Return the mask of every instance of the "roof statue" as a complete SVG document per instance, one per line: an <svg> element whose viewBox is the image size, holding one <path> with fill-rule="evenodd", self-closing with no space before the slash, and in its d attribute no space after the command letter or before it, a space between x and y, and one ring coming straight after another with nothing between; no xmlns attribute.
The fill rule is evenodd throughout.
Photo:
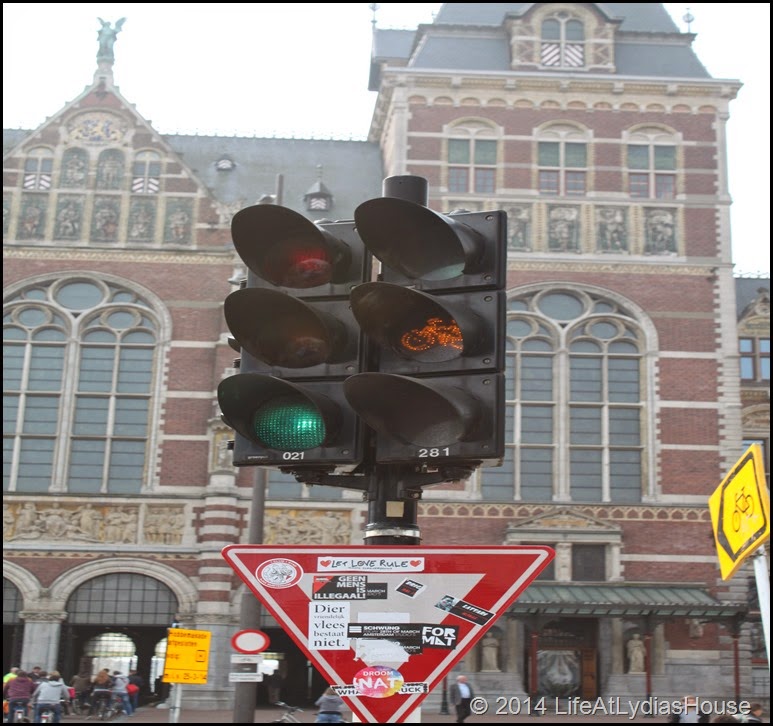
<svg viewBox="0 0 773 726"><path fill-rule="evenodd" d="M98 62L105 61L112 63L114 60L113 48L118 34L127 18L122 18L115 22L115 27L111 26L111 23L100 18L98 18L101 25L98 35L99 46L97 54L97 58Z"/></svg>

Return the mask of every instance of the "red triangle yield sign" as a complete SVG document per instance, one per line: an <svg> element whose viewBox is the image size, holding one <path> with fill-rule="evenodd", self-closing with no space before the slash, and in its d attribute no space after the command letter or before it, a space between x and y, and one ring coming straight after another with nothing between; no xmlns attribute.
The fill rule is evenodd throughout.
<svg viewBox="0 0 773 726"><path fill-rule="evenodd" d="M360 719L364 723L401 723L506 610L555 556L551 548L538 546L460 547L442 546L315 546L231 545L223 549L223 556Z"/></svg>

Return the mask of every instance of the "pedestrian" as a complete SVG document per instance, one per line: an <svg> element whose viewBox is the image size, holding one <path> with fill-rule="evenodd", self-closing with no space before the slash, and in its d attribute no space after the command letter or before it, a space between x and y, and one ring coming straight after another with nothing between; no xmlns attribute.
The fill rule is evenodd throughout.
<svg viewBox="0 0 773 726"><path fill-rule="evenodd" d="M108 706L111 698L113 681L109 673L109 669L105 668L98 672L93 680L90 699L91 703L91 707L90 716L98 714L100 709L100 700L106 701Z"/></svg>
<svg viewBox="0 0 773 726"><path fill-rule="evenodd" d="M81 671L71 679L70 686L75 690L75 696L81 708L85 710L86 704L91 687L91 677L87 671Z"/></svg>
<svg viewBox="0 0 773 726"><path fill-rule="evenodd" d="M144 685L144 679L139 674L137 670L133 669L129 671L129 686L126 688L129 693L133 710L136 711L139 706L139 700L140 692Z"/></svg>
<svg viewBox="0 0 773 726"><path fill-rule="evenodd" d="M27 707L37 686L29 677L26 672L20 669L16 669L14 676L5 683L3 689L3 696L8 702L8 721L12 722L14 711L17 705L23 707L25 716L27 713Z"/></svg>
<svg viewBox="0 0 773 726"><path fill-rule="evenodd" d="M265 678L268 694L268 700L269 704L275 704L281 700L281 690L282 680L278 670L275 670Z"/></svg>
<svg viewBox="0 0 773 726"><path fill-rule="evenodd" d="M456 723L464 723L465 719L471 714L471 701L474 695L473 688L468 684L466 675L458 675L456 681L456 683L452 684L449 690L449 697L456 710L457 718Z"/></svg>
<svg viewBox="0 0 773 726"><path fill-rule="evenodd" d="M763 711L763 706L759 703L753 703L750 707L749 715L745 719L746 723L763 723L762 719Z"/></svg>
<svg viewBox="0 0 773 726"><path fill-rule="evenodd" d="M345 705L342 699L336 694L332 688L328 687L318 699L315 703L319 710L315 720L316 723L343 723L343 718L341 712Z"/></svg>
<svg viewBox="0 0 773 726"><path fill-rule="evenodd" d="M62 701L69 702L70 696L69 689L61 678L60 672L53 670L46 675L48 677L39 682L32 696L32 700L34 705L34 714L33 721L40 724L40 717L41 711L45 708L50 709L54 715L52 723L60 723L62 715Z"/></svg>
<svg viewBox="0 0 773 726"><path fill-rule="evenodd" d="M709 723L709 713L702 713L699 704L698 698L694 696L686 696L680 701L681 709L674 712L669 719L669 723Z"/></svg>
<svg viewBox="0 0 773 726"><path fill-rule="evenodd" d="M132 715L134 710L131 703L128 691L129 682L129 677L116 670L113 674L113 685L112 689L113 695L119 697L121 700L124 711L128 716Z"/></svg>

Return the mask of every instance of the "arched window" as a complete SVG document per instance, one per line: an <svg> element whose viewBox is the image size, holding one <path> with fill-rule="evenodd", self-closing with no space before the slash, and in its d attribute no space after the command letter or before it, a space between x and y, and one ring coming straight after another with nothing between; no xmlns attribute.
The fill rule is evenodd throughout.
<svg viewBox="0 0 773 726"><path fill-rule="evenodd" d="M97 280L77 278L31 285L4 302L4 490L28 492L68 491L72 493L139 493L145 481L152 392L158 345L158 324L149 304L129 289Z"/></svg>
<svg viewBox="0 0 773 726"><path fill-rule="evenodd" d="M30 151L25 161L24 167L23 186L24 190L31 190L46 191L50 189L52 184L53 154L50 149L43 147L38 147Z"/></svg>
<svg viewBox="0 0 773 726"><path fill-rule="evenodd" d="M507 456L503 467L482 470L482 491L485 498L502 500L600 502L640 502L644 485L643 448L645 437L643 429L646 379L642 372L645 335L635 317L620 304L594 293L559 288L525 293L510 300L508 312L508 348L506 436Z"/></svg>
<svg viewBox="0 0 773 726"><path fill-rule="evenodd" d="M131 193L158 194L160 190L161 158L158 153L151 151L143 151L137 153L132 169L132 184Z"/></svg>
<svg viewBox="0 0 773 726"><path fill-rule="evenodd" d="M465 193L494 194L496 190L496 170L498 150L498 140L493 138L494 130L490 126L478 123L468 123L450 129L451 138L447 140L448 188L449 193Z"/></svg>
<svg viewBox="0 0 773 726"><path fill-rule="evenodd" d="M549 18L543 20L541 28L541 63L544 67L553 68L584 68L585 50L585 42L584 27L582 22L573 18L564 10Z"/></svg>
<svg viewBox="0 0 773 726"><path fill-rule="evenodd" d="M172 590L158 579L144 575L128 573L113 573L92 578L78 587L68 600L66 607L69 622L76 625L133 626L139 625L168 626L175 620L179 606L177 598Z"/></svg>
<svg viewBox="0 0 773 726"><path fill-rule="evenodd" d="M640 129L628 136L627 153L627 166L629 195L634 198L673 199L676 193L676 176L677 168L676 139L667 131L656 129Z"/></svg>
<svg viewBox="0 0 773 726"><path fill-rule="evenodd" d="M558 196L581 196L586 194L587 188L588 144L587 134L574 126L554 125L541 130L538 137L538 187L541 195Z"/></svg>

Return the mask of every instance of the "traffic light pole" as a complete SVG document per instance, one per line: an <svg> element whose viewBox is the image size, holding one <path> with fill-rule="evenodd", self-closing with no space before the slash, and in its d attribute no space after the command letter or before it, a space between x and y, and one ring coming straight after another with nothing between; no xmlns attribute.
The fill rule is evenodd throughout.
<svg viewBox="0 0 773 726"><path fill-rule="evenodd" d="M248 526L248 542L252 544L263 544L267 471L261 467L257 467L254 473L251 508ZM235 697L232 723L247 723L251 724L255 722L255 711L257 703L257 687L255 682L236 682L235 687ZM250 629L259 630L261 622L261 602L246 589L242 596L239 624L241 630Z"/></svg>
<svg viewBox="0 0 773 726"><path fill-rule="evenodd" d="M418 504L421 498L421 487L413 488L401 479L400 467L376 467L371 475L367 492L368 506L368 521L365 528L364 541L366 545L418 545L422 542L418 525ZM428 204L428 183L425 178L417 176L396 176L383 179L383 197L398 198L425 206Z"/></svg>
<svg viewBox="0 0 773 726"><path fill-rule="evenodd" d="M369 488L366 495L368 500L368 522L365 527L364 540L367 545L420 545L421 539L417 520L418 512L418 503L421 497L421 490L404 487L400 479L399 469L395 467L377 467L376 472L370 476Z"/></svg>

